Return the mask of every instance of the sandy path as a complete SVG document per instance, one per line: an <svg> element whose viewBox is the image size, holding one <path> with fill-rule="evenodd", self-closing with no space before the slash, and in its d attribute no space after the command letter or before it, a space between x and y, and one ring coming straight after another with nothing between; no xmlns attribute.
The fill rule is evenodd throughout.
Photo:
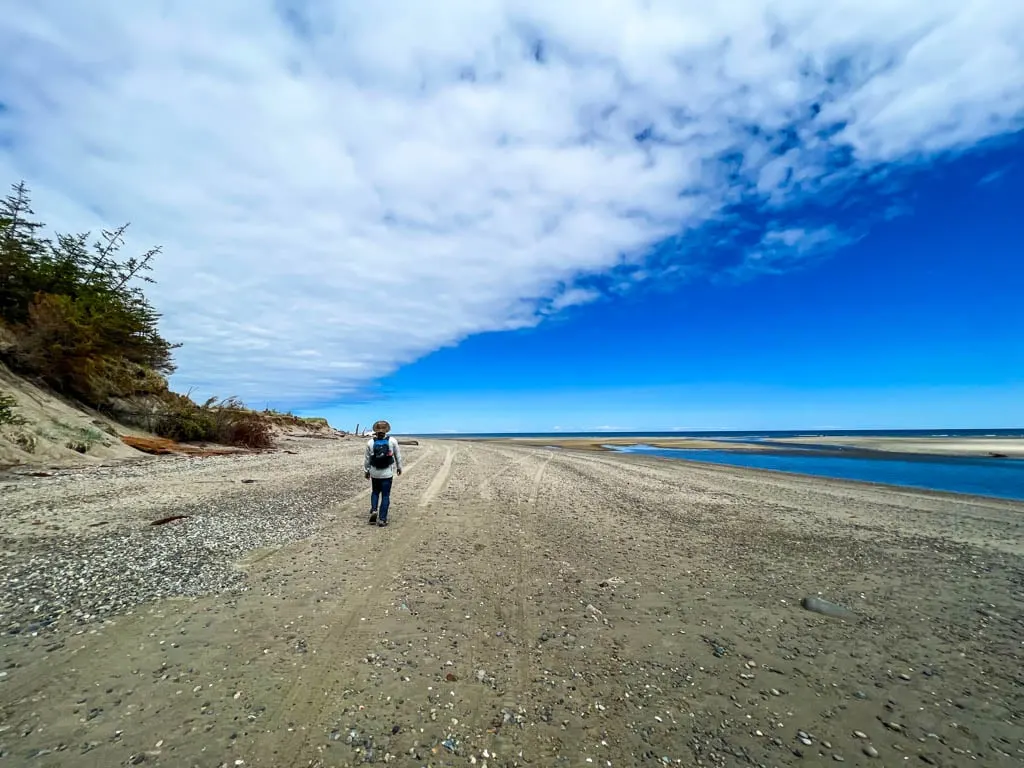
<svg viewBox="0 0 1024 768"><path fill-rule="evenodd" d="M433 442L407 451L408 470L395 486L391 527L381 530L365 525L366 495L355 446L327 444L304 448L277 480L268 472L243 492L226 483L224 509L248 504L271 509L311 487L327 486L330 502L311 495L319 531L313 537L244 554L248 591L148 603L102 622L0 637L0 751L8 765L318 766L365 764L510 766L765 765L851 764L1020 765L1024 747L1024 505L692 465L655 459L551 451L512 445ZM94 497L85 478L16 492L23 505ZM853 607L859 618L844 623L802 610L800 599L817 592ZM6 540L7 563L36 546L21 524ZM143 514L120 509L120 526L144 526L160 506L142 504ZM159 495L164 471L181 482L177 469L157 470L146 481ZM38 539L54 547L59 531ZM83 500L81 514L99 514Z"/></svg>

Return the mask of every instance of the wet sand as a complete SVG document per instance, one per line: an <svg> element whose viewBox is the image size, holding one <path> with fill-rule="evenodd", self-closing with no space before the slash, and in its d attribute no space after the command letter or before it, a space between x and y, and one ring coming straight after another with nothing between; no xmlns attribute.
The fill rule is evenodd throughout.
<svg viewBox="0 0 1024 768"><path fill-rule="evenodd" d="M956 438L821 436L773 438L758 442L743 442L702 438L674 437L615 436L606 438L590 437L558 438L476 438L476 442L507 443L541 448L551 447L593 452L606 452L615 448L642 444L656 448L725 450L734 452L765 451L775 452L821 446L822 454L855 455L869 458L878 454L893 453L920 455L979 456L988 457L996 455L1012 458L1024 458L1024 438L1004 438L960 437ZM831 446L838 450L827 450Z"/></svg>
<svg viewBox="0 0 1024 768"><path fill-rule="evenodd" d="M151 601L103 618L30 630L31 607L4 599L0 641L0 751L11 766L341 766L383 762L401 766L731 766L862 765L1019 766L1024 755L1024 504L702 465L655 458L540 448L519 443L427 441L405 450L409 470L396 482L390 528L366 526L367 494L360 467L361 442L316 442L279 459L279 471L244 458L162 461L114 481L96 471L4 482L3 574L41 568L49 551L111 551L131 532L131 555L143 566L190 525L274 525L285 517L308 516L315 533L303 539L229 554L244 579L232 592ZM150 521L183 508L182 492L189 474L206 482L190 518L153 528ZM109 519L107 526L33 531L30 517ZM851 608L852 620L830 619L800 606L807 595L818 595Z"/></svg>
<svg viewBox="0 0 1024 768"><path fill-rule="evenodd" d="M773 440L777 443L797 445L834 445L869 451L875 451L930 455L973 456L989 456L996 454L1012 458L1024 458L1024 438L1001 438L967 437L946 438L938 437L823 437L810 437L780 438Z"/></svg>
<svg viewBox="0 0 1024 768"><path fill-rule="evenodd" d="M643 437L616 436L607 438L591 437L557 438L476 438L466 442L479 442L541 448L561 448L592 452L605 452L616 447L632 446L641 444L657 448L680 449L706 449L748 451L764 451L770 448L753 443L742 443L730 441L696 438L680 437L661 438Z"/></svg>

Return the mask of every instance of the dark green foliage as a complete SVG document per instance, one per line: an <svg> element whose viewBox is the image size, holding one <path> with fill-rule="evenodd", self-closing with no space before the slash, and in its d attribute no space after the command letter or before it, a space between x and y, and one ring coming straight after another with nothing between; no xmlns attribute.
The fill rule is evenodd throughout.
<svg viewBox="0 0 1024 768"><path fill-rule="evenodd" d="M22 423L22 419L15 413L14 409L17 405L17 400L12 396L0 391L0 425L13 425Z"/></svg>
<svg viewBox="0 0 1024 768"><path fill-rule="evenodd" d="M249 410L235 398L198 404L188 397L170 392L165 377L173 373L172 351L180 345L170 343L158 333L159 315L147 300L139 283L153 283L148 273L160 248L154 248L137 257L119 258L127 225L103 234L89 247L89 234L42 236L43 225L35 221L27 188L21 182L0 203L0 346L0 360L22 375L29 376L82 403L103 410L115 399L140 398L158 403L154 427L156 434L178 441L203 441L260 449L273 445L272 418ZM17 423L12 398L0 395L0 423Z"/></svg>
<svg viewBox="0 0 1024 768"><path fill-rule="evenodd" d="M42 224L36 221L24 183L14 185L12 193L0 202L0 319L12 332L18 343L4 355L8 365L92 406L102 407L107 397L136 395L135 381L147 378L139 370L168 375L174 371L171 352L176 348L159 334L159 317L137 283L154 281L147 275L160 248L154 248L137 257L118 258L127 224L113 231L103 231L100 239L88 247L88 234L72 235L57 234L53 240L42 236Z"/></svg>

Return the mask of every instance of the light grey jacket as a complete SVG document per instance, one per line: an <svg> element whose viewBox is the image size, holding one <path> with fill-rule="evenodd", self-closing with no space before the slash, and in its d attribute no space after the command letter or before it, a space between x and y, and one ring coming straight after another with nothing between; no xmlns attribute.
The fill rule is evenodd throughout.
<svg viewBox="0 0 1024 768"><path fill-rule="evenodd" d="M369 472L372 478L393 478L396 469L402 471L402 461L400 449L398 442L395 437L388 437L394 459L394 461L389 467L382 469L375 468L371 464L373 449L374 438L370 438L367 442L364 455L364 472Z"/></svg>

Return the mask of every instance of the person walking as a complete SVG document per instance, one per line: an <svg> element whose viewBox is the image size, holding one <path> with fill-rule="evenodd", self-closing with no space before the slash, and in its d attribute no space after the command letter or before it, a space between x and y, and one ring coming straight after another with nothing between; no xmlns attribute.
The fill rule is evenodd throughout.
<svg viewBox="0 0 1024 768"><path fill-rule="evenodd" d="M365 477L371 480L371 508L369 524L384 527L388 525L388 517L390 505L390 494L394 476L402 474L402 460L398 441L389 435L391 427L387 421L381 420L373 425L374 436L367 442L364 459L364 469Z"/></svg>

